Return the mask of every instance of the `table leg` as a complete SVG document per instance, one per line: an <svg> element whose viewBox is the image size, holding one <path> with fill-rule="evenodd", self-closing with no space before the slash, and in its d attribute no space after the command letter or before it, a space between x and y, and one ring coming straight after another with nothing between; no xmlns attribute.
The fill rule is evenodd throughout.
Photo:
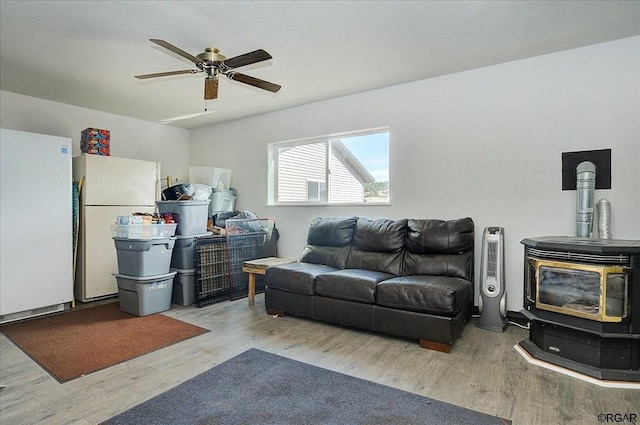
<svg viewBox="0 0 640 425"><path fill-rule="evenodd" d="M256 287L256 277L255 273L248 273L248 300L249 306L253 306L254 304L255 293Z"/></svg>

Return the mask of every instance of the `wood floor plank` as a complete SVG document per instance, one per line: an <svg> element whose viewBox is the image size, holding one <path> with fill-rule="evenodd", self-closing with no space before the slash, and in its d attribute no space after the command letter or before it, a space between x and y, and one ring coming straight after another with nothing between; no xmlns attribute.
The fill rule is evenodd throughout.
<svg viewBox="0 0 640 425"><path fill-rule="evenodd" d="M274 318L265 312L263 294L258 294L254 306L248 306L245 299L198 308L191 306L174 306L164 314L209 329L208 333L61 385L5 337L0 335L0 385L7 386L0 393L0 421L3 425L20 424L95 424L169 389L250 348L256 348L332 370L512 420L517 425L564 424L597 424L599 414L634 413L640 417L640 390L604 388L527 363L512 347L527 336L527 331L510 325L503 334L480 329L469 323L449 354L420 348L418 341L392 337L290 316Z"/></svg>

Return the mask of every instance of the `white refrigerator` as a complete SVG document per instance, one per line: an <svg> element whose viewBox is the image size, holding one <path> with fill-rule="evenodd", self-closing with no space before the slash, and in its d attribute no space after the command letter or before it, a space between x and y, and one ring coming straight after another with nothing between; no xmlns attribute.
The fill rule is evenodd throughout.
<svg viewBox="0 0 640 425"><path fill-rule="evenodd" d="M135 212L153 213L157 207L155 203L159 198L160 163L156 162L97 155L84 154L73 158L73 176L76 181L83 179L80 195L80 230L74 292L76 299L85 302L118 295L117 281L112 274L118 272L116 248L111 233L111 226L118 215L130 215Z"/></svg>
<svg viewBox="0 0 640 425"><path fill-rule="evenodd" d="M4 129L0 129L0 254L0 323L67 309L73 300L72 209L72 191L71 138L66 138Z"/></svg>

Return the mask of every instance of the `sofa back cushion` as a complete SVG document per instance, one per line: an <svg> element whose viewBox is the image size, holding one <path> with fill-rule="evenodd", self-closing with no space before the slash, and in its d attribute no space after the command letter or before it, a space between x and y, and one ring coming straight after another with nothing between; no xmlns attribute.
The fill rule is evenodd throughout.
<svg viewBox="0 0 640 425"><path fill-rule="evenodd" d="M307 244L302 253L301 258L301 262L328 265L340 269L344 269L351 245L356 224L356 217L342 218L326 218L316 217L311 222L308 233Z"/></svg>
<svg viewBox="0 0 640 425"><path fill-rule="evenodd" d="M346 268L362 269L385 272L397 276L401 275L404 243L407 230L407 219L395 220L384 219L372 220L358 217L353 238L352 248L346 263Z"/></svg>
<svg viewBox="0 0 640 425"><path fill-rule="evenodd" d="M409 219L407 224L408 228L406 242L406 250L403 275L435 275L457 277L473 281L474 229L474 221L468 217L460 219L447 221L428 219L423 220Z"/></svg>

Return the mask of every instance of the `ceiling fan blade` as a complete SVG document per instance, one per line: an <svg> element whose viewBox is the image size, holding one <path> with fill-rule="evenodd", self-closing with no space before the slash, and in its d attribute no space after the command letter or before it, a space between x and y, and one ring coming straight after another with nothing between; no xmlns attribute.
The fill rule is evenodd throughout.
<svg viewBox="0 0 640 425"><path fill-rule="evenodd" d="M259 62L267 60L272 59L272 56L264 50L260 49L248 53L227 59L223 63L228 69L236 68Z"/></svg>
<svg viewBox="0 0 640 425"><path fill-rule="evenodd" d="M150 41L155 43L193 62L196 64L202 63L203 61L197 57L192 55L189 53L163 40L159 39L150 39Z"/></svg>
<svg viewBox="0 0 640 425"><path fill-rule="evenodd" d="M274 93L280 90L281 86L276 84L253 77L244 74L233 72L229 72L226 74L229 79L240 82L260 88Z"/></svg>
<svg viewBox="0 0 640 425"><path fill-rule="evenodd" d="M194 74L199 73L204 71L199 70L191 69L193 70L189 70L171 71L167 72L155 73L139 75L135 76L135 78L140 79L146 79L151 78L168 76L184 74Z"/></svg>
<svg viewBox="0 0 640 425"><path fill-rule="evenodd" d="M218 93L218 79L214 77L207 77L205 80L205 85L204 100L212 100L217 99Z"/></svg>

